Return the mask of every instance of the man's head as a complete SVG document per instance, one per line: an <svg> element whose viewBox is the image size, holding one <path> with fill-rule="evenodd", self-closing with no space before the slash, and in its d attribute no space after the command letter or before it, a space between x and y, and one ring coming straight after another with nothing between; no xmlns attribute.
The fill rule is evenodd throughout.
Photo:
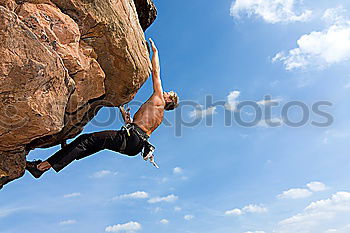
<svg viewBox="0 0 350 233"><path fill-rule="evenodd" d="M168 111L173 110L177 107L178 107L179 103L179 98L176 92L171 91L169 92L163 92L163 96L166 103L164 109Z"/></svg>

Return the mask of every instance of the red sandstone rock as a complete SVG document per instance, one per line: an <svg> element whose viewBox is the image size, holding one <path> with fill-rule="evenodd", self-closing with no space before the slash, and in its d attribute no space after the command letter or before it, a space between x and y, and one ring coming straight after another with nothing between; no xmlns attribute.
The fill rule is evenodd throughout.
<svg viewBox="0 0 350 233"><path fill-rule="evenodd" d="M66 109L67 112L75 112L78 108L87 103L90 99L94 99L100 97L105 94L104 80L105 78L104 72L98 63L94 58L93 49L82 41L80 41L81 36L78 25L69 16L62 13L57 7L46 4L41 4L25 3L20 5L16 11L20 18L37 36L43 44L55 50L62 59L65 66L68 70L69 74L74 80L76 84L75 92L72 95Z"/></svg>

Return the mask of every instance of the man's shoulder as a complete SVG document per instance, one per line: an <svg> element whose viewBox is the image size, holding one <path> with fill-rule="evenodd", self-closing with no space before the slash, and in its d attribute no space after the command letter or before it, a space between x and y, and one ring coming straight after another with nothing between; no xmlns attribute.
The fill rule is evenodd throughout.
<svg viewBox="0 0 350 233"><path fill-rule="evenodd" d="M160 95L156 93L153 93L151 97L147 100L147 102L151 102L155 105L165 105L165 101L163 97L163 95Z"/></svg>

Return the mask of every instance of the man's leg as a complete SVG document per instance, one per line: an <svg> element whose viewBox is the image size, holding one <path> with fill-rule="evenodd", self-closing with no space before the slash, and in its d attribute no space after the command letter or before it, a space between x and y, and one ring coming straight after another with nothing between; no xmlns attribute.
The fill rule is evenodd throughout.
<svg viewBox="0 0 350 233"><path fill-rule="evenodd" d="M43 172L51 168L58 172L75 160L78 160L84 158L97 152L104 149L110 149L115 151L119 151L118 150L122 144L124 139L124 135L119 131L103 131L89 134L85 134L81 135L75 140L69 144L65 147L58 151L44 162L40 163L36 168Z"/></svg>

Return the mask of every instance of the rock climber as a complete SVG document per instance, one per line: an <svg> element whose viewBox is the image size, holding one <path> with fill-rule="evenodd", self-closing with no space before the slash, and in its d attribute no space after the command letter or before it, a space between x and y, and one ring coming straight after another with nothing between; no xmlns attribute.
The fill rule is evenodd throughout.
<svg viewBox="0 0 350 233"><path fill-rule="evenodd" d="M150 40L153 53L152 60L152 70L153 92L151 96L139 109L135 114L133 120L130 116L130 112L123 107L119 107L121 113L125 124L121 130L110 130L80 135L79 137L55 153L45 161L38 160L34 161L27 161L26 168L36 179L51 168L58 172L75 160L79 160L102 150L107 149L130 156L134 156L143 151L143 156L146 161L148 159L157 167L153 160L153 153L154 147L147 141L153 132L162 122L165 110L174 110L178 105L179 99L177 94L173 91L167 92L163 91L160 75L160 66L158 50L152 39Z"/></svg>

